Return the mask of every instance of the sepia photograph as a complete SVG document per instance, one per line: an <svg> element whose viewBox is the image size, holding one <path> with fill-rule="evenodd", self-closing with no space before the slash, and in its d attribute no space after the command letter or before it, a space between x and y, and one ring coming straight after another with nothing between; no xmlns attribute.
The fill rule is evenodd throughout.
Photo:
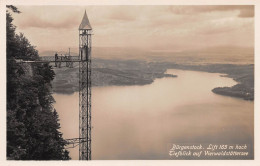
<svg viewBox="0 0 260 166"><path fill-rule="evenodd" d="M5 134L6 153L5 160L9 161L98 160L197 160L255 160L255 106L255 5L97 5L37 5L5 4L6 46L6 101Z"/></svg>

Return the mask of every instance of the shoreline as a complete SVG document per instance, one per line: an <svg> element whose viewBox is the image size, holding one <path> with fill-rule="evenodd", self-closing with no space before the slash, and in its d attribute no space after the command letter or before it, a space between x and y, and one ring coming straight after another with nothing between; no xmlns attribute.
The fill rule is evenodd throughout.
<svg viewBox="0 0 260 166"><path fill-rule="evenodd" d="M169 67L173 69L189 70L194 71L199 71L211 73L219 73L221 78L222 77L227 77L232 78L235 82L236 80L237 84L231 87L217 87L212 89L212 92L216 94L226 96L243 99L245 100L254 101L254 64L241 65L227 64L219 64L197 65L188 65L174 64L170 64Z"/></svg>
<svg viewBox="0 0 260 166"><path fill-rule="evenodd" d="M156 77L151 80L144 80L137 82L122 83L106 84L101 84L99 85L97 84L91 87L98 87L115 86L143 86L148 85L153 83L155 79L162 78L174 78L178 77L177 75L169 74L164 74L156 73L158 74L157 77ZM53 88L55 89L51 92L54 93L64 95L72 95L74 93L80 91L77 89L79 88L74 86L70 88L67 88L67 85L64 85L64 86L57 88Z"/></svg>
<svg viewBox="0 0 260 166"><path fill-rule="evenodd" d="M234 77L233 77L226 73L219 73L220 75L218 76L222 77L226 77L231 78L238 83L230 87L216 87L211 90L214 93L219 95L233 97L233 98L237 98L250 101L254 101L254 93L246 92L248 91L244 89L247 89L244 84L240 82ZM181 70L196 71L211 73L215 73L216 72L211 72L200 70L199 70L181 69ZM180 70L180 69L176 68L170 68L172 69L176 69ZM240 90L243 89L245 90ZM218 73L217 71L216 73Z"/></svg>
<svg viewBox="0 0 260 166"><path fill-rule="evenodd" d="M146 63L142 61L129 61L131 62L126 61L118 63L109 61L101 62L97 61L96 63L103 67L94 67L92 71L92 87L109 86L129 86L140 85L138 86L147 85L153 83L155 79L160 78L167 77L176 78L178 75L167 74L164 72L168 69L174 69L196 71L212 73L219 73L221 77L227 77L231 78L237 82L237 84L231 87L216 87L211 90L215 94L239 98L246 100L254 101L254 64L245 65L223 64L189 65L164 62L154 62ZM62 94L66 94L70 95L78 91L78 68L76 67L68 70L56 69L53 70L58 73L57 74L53 82L53 93ZM127 67L121 67L123 63L123 65Z"/></svg>

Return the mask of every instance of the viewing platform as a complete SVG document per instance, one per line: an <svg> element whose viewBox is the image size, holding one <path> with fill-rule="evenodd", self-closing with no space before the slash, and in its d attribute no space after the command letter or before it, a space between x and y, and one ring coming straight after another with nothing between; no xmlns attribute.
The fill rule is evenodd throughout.
<svg viewBox="0 0 260 166"><path fill-rule="evenodd" d="M43 56L42 58L41 56L39 60L32 60L34 61L28 60L16 59L16 62L23 63L23 62L30 63L49 63L54 62L52 63L59 62L81 62L82 60L81 61L79 56L58 56L58 58L56 58L53 56Z"/></svg>

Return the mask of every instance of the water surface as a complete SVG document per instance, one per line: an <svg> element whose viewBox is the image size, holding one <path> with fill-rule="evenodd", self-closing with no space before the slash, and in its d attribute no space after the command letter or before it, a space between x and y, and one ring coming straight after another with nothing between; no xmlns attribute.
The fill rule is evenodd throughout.
<svg viewBox="0 0 260 166"><path fill-rule="evenodd" d="M211 90L216 87L227 86L234 86L236 83L233 79L225 77L220 77L220 74L193 71L189 71L170 69L166 73L177 74L178 78L166 78L156 79L152 84L141 86L119 86L97 87L92 88L92 123L93 127L92 134L92 159L170 159L169 154L169 144L174 143L237 143L253 145L253 102L235 98L214 94ZM53 94L56 101L55 107L59 113L61 125L61 130L64 134L64 138L78 138L78 92L72 95L67 95ZM78 159L78 148L70 149L70 154L73 159Z"/></svg>

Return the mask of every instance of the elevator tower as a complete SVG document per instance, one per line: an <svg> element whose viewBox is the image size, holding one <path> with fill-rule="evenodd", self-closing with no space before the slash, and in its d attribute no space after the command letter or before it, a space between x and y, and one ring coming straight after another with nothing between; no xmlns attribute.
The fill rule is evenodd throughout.
<svg viewBox="0 0 260 166"><path fill-rule="evenodd" d="M79 30L79 61L80 59L79 66L79 136L82 140L86 140L79 144L79 159L82 160L91 160L91 42L92 28L89 21L86 12L86 10L83 18L78 30Z"/></svg>

